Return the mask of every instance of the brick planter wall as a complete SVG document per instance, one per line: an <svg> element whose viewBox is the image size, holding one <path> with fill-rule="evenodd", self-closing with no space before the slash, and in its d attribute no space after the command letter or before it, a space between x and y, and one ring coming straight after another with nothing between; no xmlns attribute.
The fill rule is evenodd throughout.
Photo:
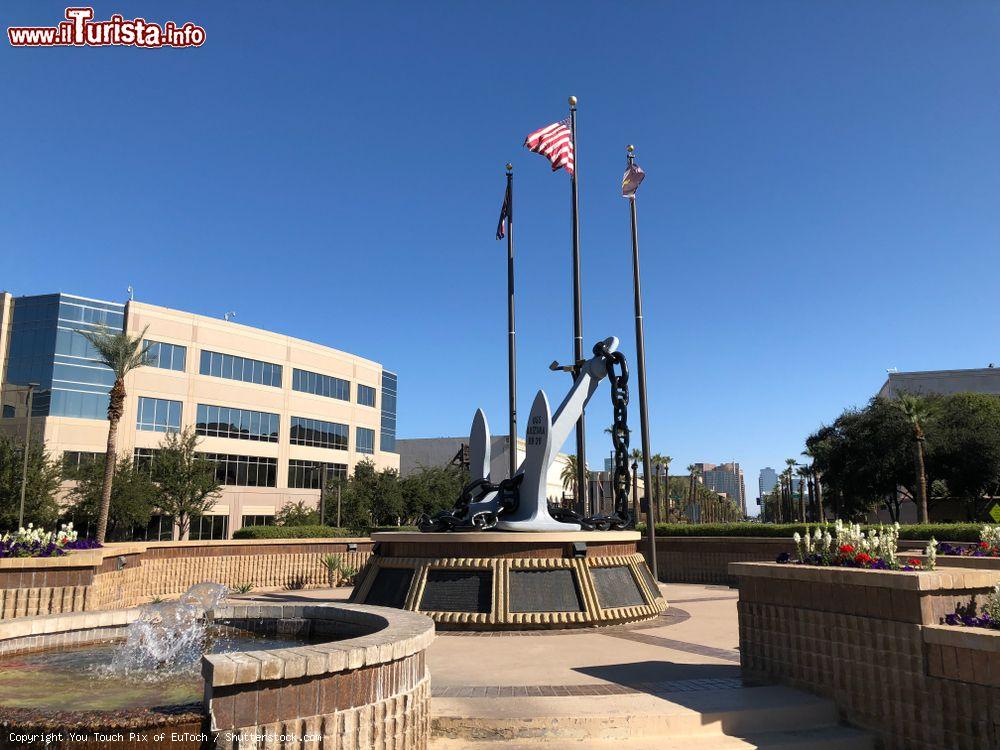
<svg viewBox="0 0 1000 750"><path fill-rule="evenodd" d="M736 586L736 579L729 573L728 566L734 562L773 562L781 552L794 552L794 544L790 538L724 537L692 537L658 536L656 540L658 579L666 583L686 583ZM650 557L647 540L644 536L639 548L648 561Z"/></svg>
<svg viewBox="0 0 1000 750"><path fill-rule="evenodd" d="M1000 579L1000 572L955 568L919 573L905 573L758 563L737 563L729 567L740 588L739 614L741 662L746 679L777 680L833 698L849 721L881 733L887 750L929 750L942 747L979 748L1000 747L1000 693L979 662L1000 667L1000 633L977 630L979 637L970 639L968 630L938 626L944 616L975 598L979 603Z"/></svg>
<svg viewBox="0 0 1000 750"><path fill-rule="evenodd" d="M401 610L350 605L237 605L215 609L216 618L255 621L302 619L334 629L378 630L362 637L295 648L204 656L202 673L206 684L205 700L218 749L237 750L245 747L330 748L349 750L426 750L429 739L430 676L425 663L425 651L434 637L434 624L428 617ZM247 738L261 738L257 743Z"/></svg>
<svg viewBox="0 0 1000 750"><path fill-rule="evenodd" d="M169 597L181 594L196 582L211 581L233 587L249 583L255 590L322 588L329 585L326 568L320 562L325 555L334 554L359 571L364 567L371 555L372 542L367 537L295 540L246 540L109 544L101 549L72 552L65 556L53 558L0 558L0 620L81 611L92 611L133 606L156 597ZM348 544L356 544L357 550L349 551Z"/></svg>

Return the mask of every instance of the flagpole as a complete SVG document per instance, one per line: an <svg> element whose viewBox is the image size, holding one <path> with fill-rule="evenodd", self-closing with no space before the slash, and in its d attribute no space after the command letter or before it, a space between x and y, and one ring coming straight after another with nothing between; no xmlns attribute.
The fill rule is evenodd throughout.
<svg viewBox="0 0 1000 750"><path fill-rule="evenodd" d="M577 148L576 96L569 96L571 127L571 134L573 150L573 172L571 180L572 218L572 246L574 309L574 374L579 375L579 369L583 362L583 339L579 235L578 192L579 156ZM577 483L579 497L577 498L578 510L584 515L588 515L587 490L585 418L582 411L576 426Z"/></svg>
<svg viewBox="0 0 1000 750"><path fill-rule="evenodd" d="M636 349L638 379L641 435L645 494L647 499L647 531L649 551L649 563L654 580L658 580L656 548L654 505L650 489L651 467L644 343L644 333L642 309L637 221L636 199L634 191L629 198L631 227ZM628 168L634 165L634 146L627 146L627 158Z"/></svg>
<svg viewBox="0 0 1000 750"><path fill-rule="evenodd" d="M516 361L514 299L514 255L513 232L513 179L512 166L509 162L506 166L507 190L507 253L508 311L508 362L509 400L509 477L514 477L517 467L517 429L516 406Z"/></svg>

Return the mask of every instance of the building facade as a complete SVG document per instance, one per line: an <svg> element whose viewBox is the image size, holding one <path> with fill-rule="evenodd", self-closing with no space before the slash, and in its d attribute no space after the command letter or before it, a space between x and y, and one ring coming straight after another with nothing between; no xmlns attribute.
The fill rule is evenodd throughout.
<svg viewBox="0 0 1000 750"><path fill-rule="evenodd" d="M318 503L323 471L331 479L346 477L360 460L372 460L378 468L399 468L396 440L397 377L378 363L321 345L227 321L132 301L124 305L65 294L19 297L0 292L0 337L2 401L0 429L22 435L26 428L26 385L36 383L32 411L32 437L43 440L49 452L75 464L103 455L106 443L108 392L114 380L111 371L96 361L95 352L79 331L104 327L136 334L146 330L150 362L126 377L127 400L118 435L118 454L132 455L139 464L151 457L166 432L191 427L200 437L203 455L215 463L223 494L207 517L192 522L191 539L228 538L241 526L271 523L277 510L288 502ZM156 518L147 533L150 538L170 538L171 519Z"/></svg>
<svg viewBox="0 0 1000 750"><path fill-rule="evenodd" d="M918 395L928 395L932 394L945 395L963 392L970 392L1000 395L1000 368L991 367L956 370L899 372L890 372L886 381L878 392L877 397L893 399L903 393Z"/></svg>
<svg viewBox="0 0 1000 750"><path fill-rule="evenodd" d="M744 475L739 463L731 462L718 465L709 463L698 463L694 465L700 470L700 478L704 485L718 493L724 493L739 506L744 516L747 514Z"/></svg>

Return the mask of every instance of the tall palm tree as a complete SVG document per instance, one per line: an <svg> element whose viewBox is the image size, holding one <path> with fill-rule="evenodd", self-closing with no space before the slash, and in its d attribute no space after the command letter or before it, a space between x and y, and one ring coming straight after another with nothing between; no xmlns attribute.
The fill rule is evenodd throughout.
<svg viewBox="0 0 1000 750"><path fill-rule="evenodd" d="M564 490L572 488L574 500L579 499L579 494L577 484L577 457L574 453L567 456L566 462L563 467L560 476ZM590 479L589 471L584 467L586 479Z"/></svg>
<svg viewBox="0 0 1000 750"><path fill-rule="evenodd" d="M695 499L696 480L700 474L700 470L698 466L694 464L691 464L686 467L690 477L689 486L689 505L693 506Z"/></svg>
<svg viewBox="0 0 1000 750"><path fill-rule="evenodd" d="M149 344L143 344L148 327L134 337L123 331L112 331L104 326L93 331L83 330L77 331L96 349L97 359L114 372L115 380L109 394L109 404L107 412L109 423L105 460L102 496L97 525L96 539L98 543L104 543L107 527L117 452L116 448L118 425L123 413L126 395L124 379L132 371L147 364Z"/></svg>
<svg viewBox="0 0 1000 750"><path fill-rule="evenodd" d="M799 496L799 506L800 520L804 522L808 521L805 497L805 483L809 476L809 469L805 466L799 466L796 472L799 478L798 482Z"/></svg>
<svg viewBox="0 0 1000 750"><path fill-rule="evenodd" d="M907 393L903 393L896 399L896 404L912 427L915 444L914 449L914 457L917 501L920 509L921 523L925 524L929 522L928 510L927 485L924 456L924 448L925 436L923 427L930 418L930 408L926 399Z"/></svg>
<svg viewBox="0 0 1000 750"><path fill-rule="evenodd" d="M669 519L670 502L669 495L669 466L672 460L672 456L667 455L656 454L657 462L663 467L663 486L660 493L661 503L660 512L661 510L661 519L665 520Z"/></svg>
<svg viewBox="0 0 1000 750"><path fill-rule="evenodd" d="M790 520L796 515L795 504L793 477L794 468L797 464L797 460L793 458L788 458L785 461L787 467L785 471L788 490L788 504L789 502L788 515ZM801 522L803 519L796 519Z"/></svg>

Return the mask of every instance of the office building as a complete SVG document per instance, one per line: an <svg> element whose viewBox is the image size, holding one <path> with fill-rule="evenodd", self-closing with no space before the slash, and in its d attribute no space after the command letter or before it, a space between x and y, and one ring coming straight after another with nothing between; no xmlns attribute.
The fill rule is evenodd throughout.
<svg viewBox="0 0 1000 750"><path fill-rule="evenodd" d="M747 514L744 478L742 469L737 461L718 465L709 463L696 463L695 465L700 471L700 478L704 485L718 493L724 493L740 507L743 514Z"/></svg>
<svg viewBox="0 0 1000 750"><path fill-rule="evenodd" d="M1000 369L992 366L984 368L953 370L903 372L889 372L886 381L876 395L883 398L894 398L903 393L910 393L916 395L926 395L933 394L946 395L963 392L970 392L1000 395Z"/></svg>
<svg viewBox="0 0 1000 750"><path fill-rule="evenodd" d="M778 474L772 467L766 467L760 470L759 477L759 492L758 497L762 498L771 492L777 486L778 480Z"/></svg>
<svg viewBox="0 0 1000 750"><path fill-rule="evenodd" d="M232 322L133 301L124 305L65 294L16 297L0 292L0 384L2 388L1 430L22 435L26 425L26 385L37 382L33 403L32 437L71 464L104 455L108 426L106 415L113 374L96 360L94 349L79 332L104 326L136 335L146 329L150 363L132 372L125 380L127 399L118 434L118 451L148 462L166 432L192 427L200 437L200 451L215 464L223 493L208 516L192 522L191 539L228 538L240 526L272 523L276 511L289 501L317 504L323 470L329 479L348 476L359 461L370 458L378 468L397 468L396 427L397 377L378 363L328 347ZM156 517L146 535L155 538L170 538L172 520Z"/></svg>

